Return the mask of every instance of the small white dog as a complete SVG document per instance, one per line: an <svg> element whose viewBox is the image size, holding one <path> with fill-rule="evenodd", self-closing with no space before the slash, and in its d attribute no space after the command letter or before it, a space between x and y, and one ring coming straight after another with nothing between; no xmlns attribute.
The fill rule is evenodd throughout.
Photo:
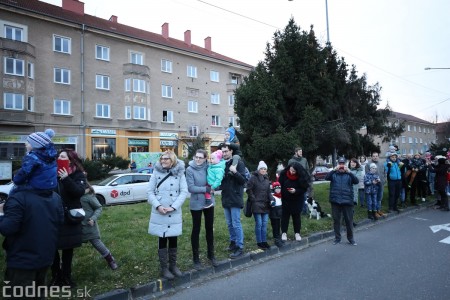
<svg viewBox="0 0 450 300"><path fill-rule="evenodd" d="M319 203L315 201L312 197L308 197L306 201L304 202L308 205L308 209L310 213L309 216L310 219L314 217L317 219L315 220L319 220L324 217L331 217L331 215L329 214L324 213L321 208Z"/></svg>

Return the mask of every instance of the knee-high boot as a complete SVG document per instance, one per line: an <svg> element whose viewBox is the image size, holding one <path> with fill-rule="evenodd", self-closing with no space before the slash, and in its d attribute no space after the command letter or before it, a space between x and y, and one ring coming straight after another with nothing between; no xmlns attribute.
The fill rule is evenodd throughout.
<svg viewBox="0 0 450 300"><path fill-rule="evenodd" d="M200 270L202 267L199 256L199 250L198 248L194 248L192 249L193 253L193 263L194 267L196 270Z"/></svg>
<svg viewBox="0 0 450 300"><path fill-rule="evenodd" d="M168 249L169 257L169 269L172 274L178 277L182 277L182 273L177 266L177 248L170 248Z"/></svg>
<svg viewBox="0 0 450 300"><path fill-rule="evenodd" d="M169 271L168 266L168 252L167 248L162 248L164 249L158 249L158 254L160 263L161 271L161 276L165 278L170 280L174 279L174 275Z"/></svg>
<svg viewBox="0 0 450 300"><path fill-rule="evenodd" d="M218 265L218 263L215 257L214 250L214 245L210 244L208 244L207 247L207 256L210 261L212 266L217 267Z"/></svg>

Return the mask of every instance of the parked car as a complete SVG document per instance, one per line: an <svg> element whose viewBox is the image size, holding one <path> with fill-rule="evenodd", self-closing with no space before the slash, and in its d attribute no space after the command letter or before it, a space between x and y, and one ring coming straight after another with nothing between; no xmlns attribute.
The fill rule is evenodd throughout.
<svg viewBox="0 0 450 300"><path fill-rule="evenodd" d="M117 174L110 177L93 186L97 198L102 205L109 205L143 201L147 201L147 193L148 183L151 177L151 174L137 173L127 173L123 174Z"/></svg>
<svg viewBox="0 0 450 300"><path fill-rule="evenodd" d="M135 172L140 173L152 174L153 172L153 167L145 167L137 169L137 171Z"/></svg>
<svg viewBox="0 0 450 300"><path fill-rule="evenodd" d="M13 188L14 184L12 181L8 183L3 185L0 185L0 201L5 200L6 200L8 196L10 191Z"/></svg>
<svg viewBox="0 0 450 300"><path fill-rule="evenodd" d="M312 173L313 176L316 181L320 180L324 180L326 176L330 171L327 167L323 166L316 166Z"/></svg>

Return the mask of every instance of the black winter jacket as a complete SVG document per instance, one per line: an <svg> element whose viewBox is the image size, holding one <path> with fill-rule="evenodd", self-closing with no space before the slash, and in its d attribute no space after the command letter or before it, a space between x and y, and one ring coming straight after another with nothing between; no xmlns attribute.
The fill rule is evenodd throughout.
<svg viewBox="0 0 450 300"><path fill-rule="evenodd" d="M229 208L234 207L243 208L243 203L244 185L246 184L245 173L245 165L240 159L237 166L237 170L236 174L229 174L229 168L232 164L232 160L226 161L225 170L225 175L223 179L221 184L222 196L222 204L223 208Z"/></svg>
<svg viewBox="0 0 450 300"><path fill-rule="evenodd" d="M353 173L349 172L340 172L334 170L327 174L325 180L330 180L330 193L329 200L331 203L343 205L349 205L354 206L353 199L354 199L353 192L353 185L359 183L358 179Z"/></svg>
<svg viewBox="0 0 450 300"><path fill-rule="evenodd" d="M275 200L274 199L271 193L270 186L271 183L267 176L264 176L257 172L254 172L249 180L247 184L247 190L248 198L252 204L252 213L262 214L269 213L270 209L270 202Z"/></svg>
<svg viewBox="0 0 450 300"><path fill-rule="evenodd" d="M17 192L10 196L4 206L4 216L0 216L0 233L5 236L3 247L6 251L6 257L7 267L16 269L27 270L35 270L50 266L53 262L58 236L58 229L64 220L64 212L59 195L50 191L34 190L23 190Z"/></svg>

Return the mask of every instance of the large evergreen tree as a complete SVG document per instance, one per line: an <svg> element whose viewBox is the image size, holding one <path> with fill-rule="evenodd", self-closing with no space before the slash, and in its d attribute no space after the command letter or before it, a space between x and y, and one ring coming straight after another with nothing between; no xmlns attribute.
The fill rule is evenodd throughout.
<svg viewBox="0 0 450 300"><path fill-rule="evenodd" d="M380 89L378 85L368 87L365 76L358 77L355 65L349 71L344 58L339 58L329 43L322 48L316 39L312 26L309 32L303 31L291 19L283 31L276 31L273 38L273 44L266 44L265 59L258 64L235 92L235 109L240 121L241 130L240 135L242 149L246 160L253 164L262 159L274 170L278 162L286 162L292 156L294 148L298 145L302 146L310 162L314 162L318 155L331 155L335 149L339 154L352 155L362 154L376 149L369 134L364 136L357 132L365 125L370 135L383 135L388 133L387 118L390 113L389 109L377 110L380 99Z"/></svg>

